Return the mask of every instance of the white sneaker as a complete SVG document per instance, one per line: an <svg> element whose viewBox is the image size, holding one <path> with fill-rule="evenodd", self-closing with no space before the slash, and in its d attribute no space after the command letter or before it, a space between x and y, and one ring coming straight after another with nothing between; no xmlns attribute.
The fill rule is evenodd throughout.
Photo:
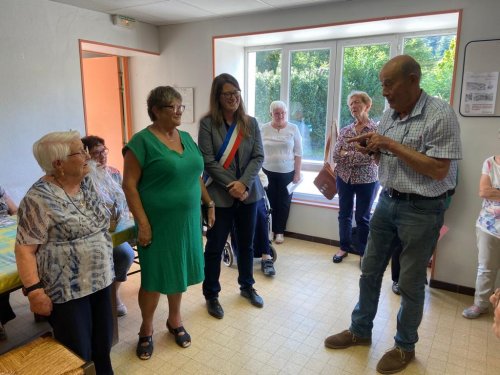
<svg viewBox="0 0 500 375"><path fill-rule="evenodd" d="M284 235L282 234L276 234L275 244L276 242L276 244L280 244L284 242Z"/></svg>
<svg viewBox="0 0 500 375"><path fill-rule="evenodd" d="M478 318L481 314L484 314L488 312L488 308L480 308L479 306L473 305L463 310L462 315L464 317L468 319L474 319Z"/></svg>
<svg viewBox="0 0 500 375"><path fill-rule="evenodd" d="M118 305L117 305L116 309L117 313L117 316L120 317L127 315L128 312L126 306L122 303Z"/></svg>

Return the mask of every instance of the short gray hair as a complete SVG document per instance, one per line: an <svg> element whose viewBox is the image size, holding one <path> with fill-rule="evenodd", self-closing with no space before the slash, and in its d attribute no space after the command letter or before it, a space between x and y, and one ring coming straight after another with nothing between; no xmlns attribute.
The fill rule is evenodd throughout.
<svg viewBox="0 0 500 375"><path fill-rule="evenodd" d="M372 100L371 98L366 92L362 91L351 91L347 98L347 105L349 106L350 99L354 96L361 98L362 102L368 106L371 106L372 102Z"/></svg>
<svg viewBox="0 0 500 375"><path fill-rule="evenodd" d="M152 122L157 120L156 116L153 111L153 107L159 108L162 106L171 105L174 100L178 100L182 102L182 97L180 93L174 88L170 86L159 86L150 91L147 100L147 111Z"/></svg>
<svg viewBox="0 0 500 375"><path fill-rule="evenodd" d="M49 175L53 173L55 169L53 163L57 160L66 160L71 150L71 143L76 140L80 140L81 136L78 131L70 130L71 131L56 132L48 133L33 144L33 155L44 172Z"/></svg>
<svg viewBox="0 0 500 375"><path fill-rule="evenodd" d="M275 109L282 109L286 112L287 112L287 108L286 104L282 101L273 101L270 105L270 110L271 114Z"/></svg>

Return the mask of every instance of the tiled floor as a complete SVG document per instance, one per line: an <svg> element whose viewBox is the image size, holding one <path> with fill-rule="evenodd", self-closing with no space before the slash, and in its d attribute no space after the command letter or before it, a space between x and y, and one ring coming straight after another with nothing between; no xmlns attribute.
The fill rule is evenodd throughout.
<svg viewBox="0 0 500 375"><path fill-rule="evenodd" d="M155 350L151 361L142 361L136 358L135 349L140 321L140 312L136 300L141 274L131 275L121 290L129 311L128 315L119 319L120 342L111 350L115 374L375 374L376 363L383 353L392 346L400 298L392 293L389 271L384 279L379 310L376 318L371 347L358 347L341 350L328 350L322 344L327 335L341 331L349 326L351 311L358 298L358 256L350 255L340 264L333 264L331 258L336 249L329 246L287 238L283 245L277 245L278 258L276 264L277 274L273 279L262 276L259 261L255 262L256 288L266 301L263 309L255 308L239 295L236 268L223 266L221 278L223 290L219 299L225 310L224 320L216 320L207 314L200 285L192 286L184 296L183 309L184 324L192 337L192 346L186 349L179 348L165 327L167 304L166 297L162 296L155 320ZM488 314L476 320L467 320L461 317L461 310L472 302L472 297L428 288L423 321L419 330L420 340L416 348L416 360L402 374L500 374L500 342L491 331L492 314ZM19 317L7 324L10 344L23 340L46 328L46 324L34 324L23 296L17 291L11 299Z"/></svg>

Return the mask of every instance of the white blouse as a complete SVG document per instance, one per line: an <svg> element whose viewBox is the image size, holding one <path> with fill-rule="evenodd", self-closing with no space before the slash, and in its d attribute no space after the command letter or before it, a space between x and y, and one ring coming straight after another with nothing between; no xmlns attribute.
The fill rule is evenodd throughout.
<svg viewBox="0 0 500 375"><path fill-rule="evenodd" d="M299 129L296 125L288 122L284 128L278 130L272 127L271 122L262 125L261 133L264 149L264 159L263 168L269 171L279 173L288 173L294 170L294 161L295 157L302 157L302 141Z"/></svg>

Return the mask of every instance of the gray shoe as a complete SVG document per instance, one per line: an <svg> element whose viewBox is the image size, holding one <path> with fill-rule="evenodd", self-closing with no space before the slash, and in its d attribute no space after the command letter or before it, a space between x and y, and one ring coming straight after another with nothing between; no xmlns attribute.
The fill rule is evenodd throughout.
<svg viewBox="0 0 500 375"><path fill-rule="evenodd" d="M352 346L365 345L371 345L371 338L362 338L355 335L349 330L345 330L340 333L330 336L325 339L324 344L327 348L336 349L342 349L347 348Z"/></svg>
<svg viewBox="0 0 500 375"><path fill-rule="evenodd" d="M265 276L274 276L276 273L274 266L273 260L271 259L266 259L261 261L261 269Z"/></svg>
<svg viewBox="0 0 500 375"><path fill-rule="evenodd" d="M117 312L117 316L120 317L127 315L128 312L126 306L122 303L116 307Z"/></svg>
<svg viewBox="0 0 500 375"><path fill-rule="evenodd" d="M478 318L481 314L484 314L488 312L488 308L481 308L477 305L473 305L463 310L462 314L464 318L470 319L474 319Z"/></svg>
<svg viewBox="0 0 500 375"><path fill-rule="evenodd" d="M394 281L392 285L392 289L393 293L397 294L395 295L400 295L400 290L398 282L396 282Z"/></svg>
<svg viewBox="0 0 500 375"><path fill-rule="evenodd" d="M395 346L390 350L385 353L378 363L376 368L379 373L384 374L393 374L401 371L405 369L408 365L415 357L415 351L405 351L400 348Z"/></svg>

